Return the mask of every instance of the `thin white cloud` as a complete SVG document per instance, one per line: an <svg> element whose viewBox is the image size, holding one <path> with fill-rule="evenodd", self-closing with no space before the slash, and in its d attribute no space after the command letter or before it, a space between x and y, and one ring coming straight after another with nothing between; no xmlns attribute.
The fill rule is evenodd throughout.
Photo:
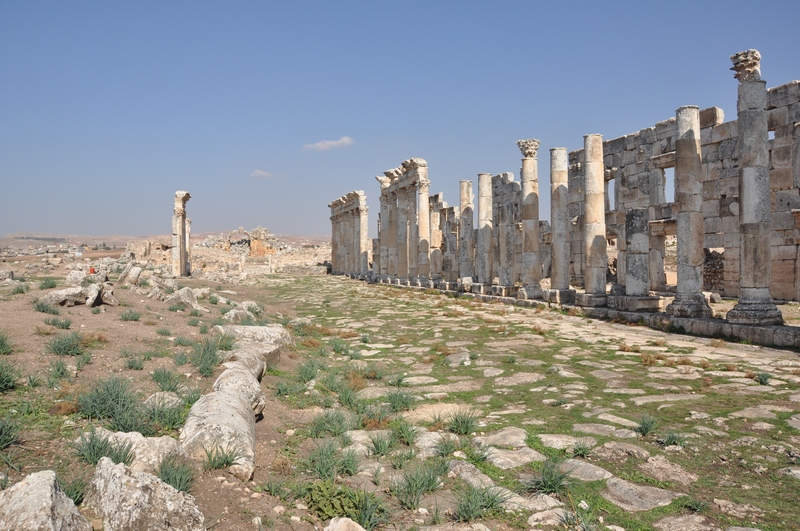
<svg viewBox="0 0 800 531"><path fill-rule="evenodd" d="M303 148L307 150L326 151L335 148L342 148L354 144L354 140L347 136L343 136L337 140L325 140L311 144L306 144Z"/></svg>
<svg viewBox="0 0 800 531"><path fill-rule="evenodd" d="M255 178L270 178L274 176L274 175L268 172L264 171L260 169L255 169L250 175L250 177Z"/></svg>

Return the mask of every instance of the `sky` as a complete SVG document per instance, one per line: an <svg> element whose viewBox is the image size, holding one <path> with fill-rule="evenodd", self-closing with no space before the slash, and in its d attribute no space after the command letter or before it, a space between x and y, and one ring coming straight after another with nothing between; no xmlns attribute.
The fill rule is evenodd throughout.
<svg viewBox="0 0 800 531"><path fill-rule="evenodd" d="M686 1L655 2L419 1L120 1L0 1L0 235L16 232L145 235L170 233L174 191L187 189L193 197L186 206L194 234L263 226L278 234L324 235L330 232L328 203L352 190L366 191L372 236L376 234L379 186L374 177L414 156L428 160L431 193L443 192L450 205L458 204L458 180L477 180L477 173L519 172L520 157L516 139L539 138L541 219L549 219L549 148L581 149L584 134L600 133L608 140L669 119L681 105L722 106L728 121L736 118L736 86L729 55L753 47L762 53L762 75L770 88L800 78L800 2Z"/></svg>

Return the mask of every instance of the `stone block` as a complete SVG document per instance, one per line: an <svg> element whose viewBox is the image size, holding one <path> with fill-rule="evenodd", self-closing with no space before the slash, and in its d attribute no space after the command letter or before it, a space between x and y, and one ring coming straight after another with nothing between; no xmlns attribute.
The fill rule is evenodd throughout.
<svg viewBox="0 0 800 531"><path fill-rule="evenodd" d="M722 231L722 227L721 218L717 217L706 217L704 220L704 233L718 233Z"/></svg>
<svg viewBox="0 0 800 531"><path fill-rule="evenodd" d="M607 302L607 298L606 295L599 295L588 293L576 293L575 298L576 304L580 306L591 307L599 307L606 306Z"/></svg>
<svg viewBox="0 0 800 531"><path fill-rule="evenodd" d="M711 128L711 137L710 141L713 143L717 143L735 137L737 133L736 122L732 121L733 122L727 122Z"/></svg>
<svg viewBox="0 0 800 531"><path fill-rule="evenodd" d="M661 310L665 307L664 300L656 296L651 297L649 296L638 297L632 296L618 296L616 299L616 305L617 309L625 311L637 312L641 311L646 312L656 312Z"/></svg>
<svg viewBox="0 0 800 531"><path fill-rule="evenodd" d="M796 209L800 209L800 190L793 188L794 189L778 191L775 194L775 203L774 201L773 211L789 211Z"/></svg>
<svg viewBox="0 0 800 531"><path fill-rule="evenodd" d="M705 109L699 111L699 120L701 129L721 125L724 121L724 110L716 106Z"/></svg>
<svg viewBox="0 0 800 531"><path fill-rule="evenodd" d="M783 106L787 106L800 101L800 81L796 80L767 90L768 104L768 108L772 109L773 108Z"/></svg>
<svg viewBox="0 0 800 531"><path fill-rule="evenodd" d="M773 191L786 190L792 188L794 185L794 179L793 172L791 167L777 167L769 171L770 185L770 189Z"/></svg>
<svg viewBox="0 0 800 531"><path fill-rule="evenodd" d="M773 131L778 127L786 126L789 122L789 108L784 106L785 107L781 107L769 110L767 114L768 118L768 129Z"/></svg>
<svg viewBox="0 0 800 531"><path fill-rule="evenodd" d="M704 235L704 247L709 248L713 248L724 247L724 235L717 233L712 234L708 233Z"/></svg>
<svg viewBox="0 0 800 531"><path fill-rule="evenodd" d="M706 231L709 232L721 232L725 234L735 234L739 232L739 222L738 217L730 216L725 217L715 218L720 220L719 230L713 231Z"/></svg>
<svg viewBox="0 0 800 531"><path fill-rule="evenodd" d="M795 225L794 215L790 211L771 212L770 226L773 231L794 229Z"/></svg>
<svg viewBox="0 0 800 531"><path fill-rule="evenodd" d="M773 275L773 281L770 286L770 295L774 300L779 301L793 300L796 296L796 289L794 283L775 281Z"/></svg>
<svg viewBox="0 0 800 531"><path fill-rule="evenodd" d="M785 282L793 282L795 274L795 264L794 260L772 260L772 278L777 280L779 279Z"/></svg>
<svg viewBox="0 0 800 531"><path fill-rule="evenodd" d="M716 199L702 201L701 211L706 218L711 217L718 217L720 209L720 200Z"/></svg>

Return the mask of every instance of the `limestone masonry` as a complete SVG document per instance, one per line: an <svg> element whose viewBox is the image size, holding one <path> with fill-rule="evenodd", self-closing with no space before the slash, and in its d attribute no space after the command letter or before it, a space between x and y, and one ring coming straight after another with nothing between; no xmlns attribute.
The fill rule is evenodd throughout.
<svg viewBox="0 0 800 531"><path fill-rule="evenodd" d="M458 205L450 208L441 193L430 196L427 161L414 157L376 178L380 184L379 236L368 245L366 197L362 191L352 192L331 203L333 272L376 282L527 299L636 312L664 312L671 318L712 318L708 292L739 299L726 318L730 324L776 325L784 322L775 301L800 301L800 115L800 80L768 89L761 77L759 51L749 50L730 56L738 85L737 118L725 123L722 108L678 107L675 116L622 137L606 140L599 134L585 135L583 148L568 152L564 147L550 150L551 220L539 221L538 139L518 140L522 157L519 183L511 173L477 175L477 218L473 181L461 181ZM665 269L667 237L677 238L677 279ZM674 171L675 202L666 202L667 180ZM617 260L608 261L613 249Z"/></svg>

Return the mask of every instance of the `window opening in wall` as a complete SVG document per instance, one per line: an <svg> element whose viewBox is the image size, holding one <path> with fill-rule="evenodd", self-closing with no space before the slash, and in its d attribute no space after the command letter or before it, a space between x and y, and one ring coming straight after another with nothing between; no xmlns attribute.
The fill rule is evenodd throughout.
<svg viewBox="0 0 800 531"><path fill-rule="evenodd" d="M774 140L775 138L775 131L773 130L768 132L768 139L770 140Z"/></svg>
<svg viewBox="0 0 800 531"><path fill-rule="evenodd" d="M613 211L616 209L615 184L615 178L605 182L606 188L606 196L605 205L606 211Z"/></svg>
<svg viewBox="0 0 800 531"><path fill-rule="evenodd" d="M666 203L675 203L675 183L674 168L663 168L664 176L664 195Z"/></svg>

